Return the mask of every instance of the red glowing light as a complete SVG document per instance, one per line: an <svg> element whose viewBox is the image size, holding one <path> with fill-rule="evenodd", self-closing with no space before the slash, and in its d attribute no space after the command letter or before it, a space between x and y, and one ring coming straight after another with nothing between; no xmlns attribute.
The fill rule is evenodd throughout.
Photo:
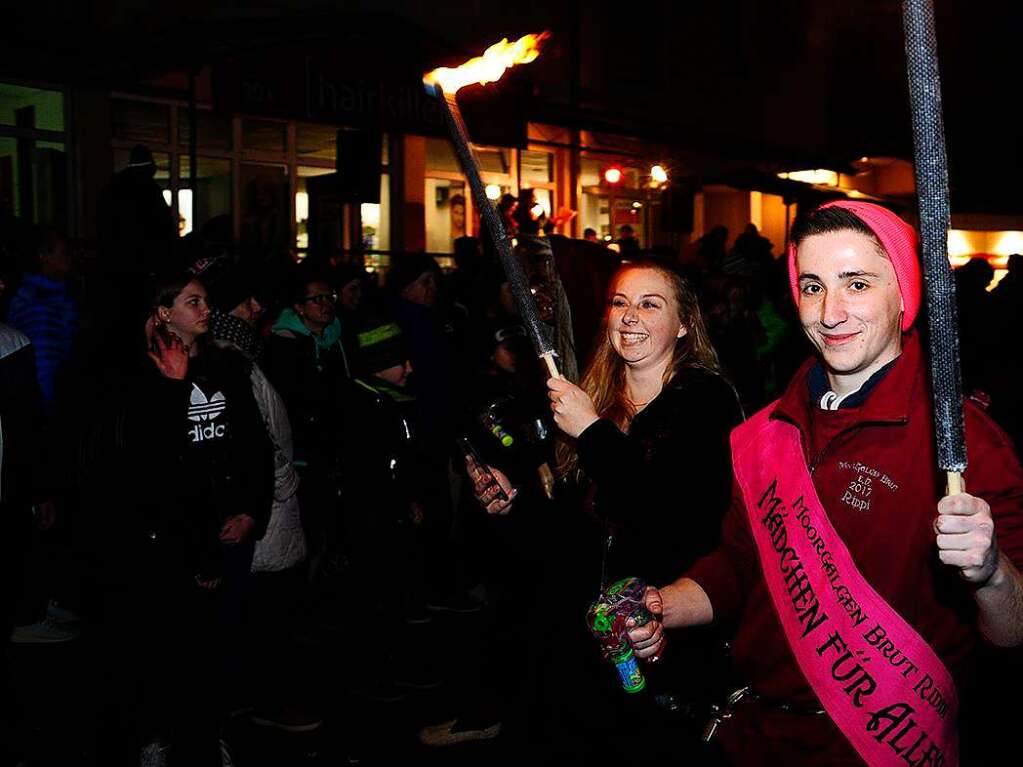
<svg viewBox="0 0 1023 767"><path fill-rule="evenodd" d="M604 179L608 184L615 185L621 182L623 175L622 170L615 166L613 166L606 169L604 173Z"/></svg>

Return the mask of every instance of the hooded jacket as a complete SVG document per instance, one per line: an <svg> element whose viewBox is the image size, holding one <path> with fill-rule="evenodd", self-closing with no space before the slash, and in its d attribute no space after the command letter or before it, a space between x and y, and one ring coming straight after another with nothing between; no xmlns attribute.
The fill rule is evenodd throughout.
<svg viewBox="0 0 1023 767"><path fill-rule="evenodd" d="M607 583L635 575L656 586L670 581L717 545L723 515L728 509L731 469L728 434L743 418L736 392L721 376L698 367L681 369L654 400L633 419L628 435L608 420L598 420L580 435L577 445L580 468L596 483L595 506L611 537L607 552ZM723 639L715 628L673 631L670 641L674 651L660 672L662 683L689 704L715 698L724 682Z"/></svg>
<svg viewBox="0 0 1023 767"><path fill-rule="evenodd" d="M813 359L804 364L781 399L771 406L771 417L788 420L800 429L806 463L824 510L867 581L935 650L962 689L967 675L967 661L977 641L976 608L970 590L953 569L939 562L933 527L937 504L944 493L944 477L935 466L931 402L919 337L913 332L904 337L903 353L858 405L832 411L822 409L811 393L811 374L818 362ZM736 487L723 528L722 545L686 573L704 589L713 607L715 621L738 625L734 646L734 661L745 679L762 697L808 709L820 708L788 647L764 582L741 493ZM964 476L968 492L990 503L1000 550L1018 567L1023 563L1023 470L1008 438L978 407L968 401L965 410L966 436L970 465ZM791 716L783 726L796 729L783 734L793 743L804 743L795 764L831 764L839 761L804 761L814 742L836 759L848 757L851 748L830 721L823 717Z"/></svg>
<svg viewBox="0 0 1023 767"><path fill-rule="evenodd" d="M335 319L320 336L313 335L292 308L285 308L274 325L272 335L267 338L264 371L283 400L291 419L294 439L295 463L300 465L333 463L334 451L332 435L343 411L343 395L352 374L349 362L352 358L342 341L342 329L339 321Z"/></svg>

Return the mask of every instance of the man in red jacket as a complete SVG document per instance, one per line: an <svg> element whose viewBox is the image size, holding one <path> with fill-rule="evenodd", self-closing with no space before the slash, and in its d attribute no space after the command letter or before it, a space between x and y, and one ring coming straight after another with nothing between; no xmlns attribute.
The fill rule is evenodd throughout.
<svg viewBox="0 0 1023 767"><path fill-rule="evenodd" d="M967 402L964 422L970 466L964 477L969 493L948 496L935 463L931 403L924 356L913 322L920 305L921 278L914 231L891 212L872 204L841 200L809 212L795 221L789 253L790 278L804 330L819 354L801 367L782 398L735 431L732 440L736 481L720 547L673 584L647 591L647 605L661 620L629 632L638 657L656 661L667 649L662 629L718 622L735 624L734 661L751 687L720 728L719 742L731 761L740 765L957 764L956 707L968 659L979 638L1004 647L1023 645L1023 473L1009 439L979 408Z"/></svg>

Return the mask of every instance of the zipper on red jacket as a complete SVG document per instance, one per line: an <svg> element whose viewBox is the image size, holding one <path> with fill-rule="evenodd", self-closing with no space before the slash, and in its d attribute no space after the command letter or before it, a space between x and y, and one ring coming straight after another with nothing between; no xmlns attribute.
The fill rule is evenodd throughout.
<svg viewBox="0 0 1023 767"><path fill-rule="evenodd" d="M827 446L818 453L815 457L808 465L808 471L811 476L813 476L818 465L819 465L827 451Z"/></svg>

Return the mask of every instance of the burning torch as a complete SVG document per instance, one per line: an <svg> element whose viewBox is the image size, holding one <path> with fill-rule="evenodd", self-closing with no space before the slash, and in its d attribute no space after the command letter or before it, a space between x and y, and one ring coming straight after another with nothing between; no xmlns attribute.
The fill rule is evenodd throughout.
<svg viewBox="0 0 1023 767"><path fill-rule="evenodd" d="M957 309L954 282L947 251L947 233L950 222L947 163L941 104L941 94L932 0L903 0L903 12L908 78L914 142L915 175L920 225L922 258L928 311L930 364L933 393L936 444L938 465L947 473L948 494L963 492L961 473L967 468L960 361Z"/></svg>
<svg viewBox="0 0 1023 767"><path fill-rule="evenodd" d="M485 84L498 80L509 67L532 62L538 57L540 43L549 37L549 32L526 35L511 43L506 39L489 47L482 56L473 58L456 68L438 68L424 75L423 81L428 93L437 97L445 117L456 153L471 190L474 203L479 212L485 228L497 252L521 316L539 356L544 360L551 376L560 376L555 361L556 353L543 323L523 269L513 254L509 237L497 212L487 195L478 159L470 144L467 130L456 99L457 92L461 87L474 83Z"/></svg>

